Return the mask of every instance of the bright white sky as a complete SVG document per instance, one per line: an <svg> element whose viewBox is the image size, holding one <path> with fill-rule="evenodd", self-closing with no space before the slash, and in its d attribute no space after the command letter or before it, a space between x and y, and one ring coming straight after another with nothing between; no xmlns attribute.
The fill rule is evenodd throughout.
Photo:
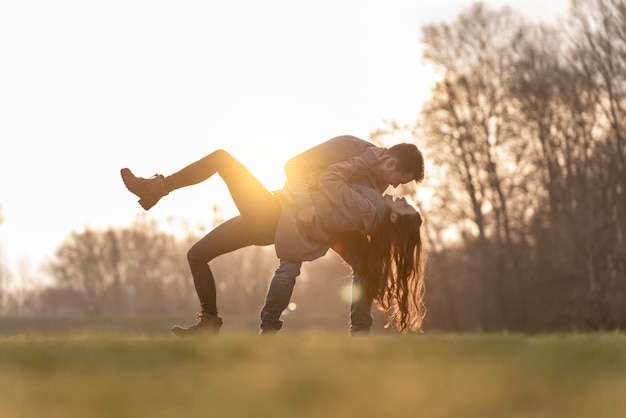
<svg viewBox="0 0 626 418"><path fill-rule="evenodd" d="M0 227L0 254L15 275L19 264L35 268L74 230L90 227L125 226L142 210L119 179L119 168L127 166L140 176L170 173L216 149L224 147L249 167L270 188L279 188L283 182L283 163L291 156L335 135L352 134L367 139L370 132L392 118L402 123L414 121L435 77L421 61L420 25L436 21L452 20L473 2L469 0L319 0L307 2L288 0L169 1L157 0L58 1L0 0L0 203L4 220ZM174 216L209 224L213 203L223 206L227 216L235 209L224 198L225 188L218 177L201 185L174 192L147 213L159 219ZM531 20L551 21L567 12L568 0L494 0L484 2L494 8L507 4Z"/></svg>

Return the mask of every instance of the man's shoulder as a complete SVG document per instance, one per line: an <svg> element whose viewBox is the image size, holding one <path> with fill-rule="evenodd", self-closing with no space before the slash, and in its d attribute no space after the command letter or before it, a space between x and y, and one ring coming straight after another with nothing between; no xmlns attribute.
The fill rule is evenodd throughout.
<svg viewBox="0 0 626 418"><path fill-rule="evenodd" d="M320 148L327 152L337 153L339 158L342 159L352 156L360 155L362 153L368 148L374 146L373 144L365 140L352 135L343 135L339 136L336 136L321 144Z"/></svg>
<svg viewBox="0 0 626 418"><path fill-rule="evenodd" d="M361 145L365 147L371 146L375 145L365 140L355 136L351 135L339 135L341 136L336 136L328 140L327 142L342 143L349 143Z"/></svg>
<svg viewBox="0 0 626 418"><path fill-rule="evenodd" d="M289 162L299 162L306 161L310 168L313 167L324 168L332 164L349 159L360 155L368 148L374 145L367 141L352 135L341 135L332 138L313 147L292 158Z"/></svg>

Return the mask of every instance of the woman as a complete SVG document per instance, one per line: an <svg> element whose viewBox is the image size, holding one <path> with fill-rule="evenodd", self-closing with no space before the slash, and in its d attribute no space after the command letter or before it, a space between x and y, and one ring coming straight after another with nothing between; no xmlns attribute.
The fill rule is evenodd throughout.
<svg viewBox="0 0 626 418"><path fill-rule="evenodd" d="M218 150L169 176L156 175L149 179L137 177L127 168L121 170L122 179L129 190L140 198L139 202L146 211L172 190L202 182L217 173L223 178L240 214L215 228L193 246L188 253L188 260L201 306L198 323L188 328L175 327L171 330L179 336L202 331L218 332L222 322L217 310L215 281L208 262L218 256L251 245L274 245L279 258L306 262L326 254L334 233L360 231L372 237L365 252L361 273L368 293L388 315L389 321L401 331L420 328L424 313L422 305L423 282L421 241L419 231L421 219L417 211L402 199L384 198L373 188L366 185L352 185L348 182L354 174L374 169L381 163L379 148L371 147L360 156L331 166L320 176L319 190L313 194L315 215L310 225L297 222L297 207L293 196L287 189L273 193L266 189L243 165L224 150Z"/></svg>

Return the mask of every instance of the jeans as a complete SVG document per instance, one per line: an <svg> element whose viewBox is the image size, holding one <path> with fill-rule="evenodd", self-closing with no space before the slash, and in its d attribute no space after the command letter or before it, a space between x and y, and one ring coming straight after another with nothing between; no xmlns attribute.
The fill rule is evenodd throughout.
<svg viewBox="0 0 626 418"><path fill-rule="evenodd" d="M363 253L363 246L367 244L367 240L358 233L337 234L332 247L353 269L350 316L350 334L369 334L373 322L371 314L372 300L365 297L360 284L360 280L356 272L356 267L360 261ZM301 262L290 261L281 259L279 266L275 272L268 290L264 307L261 312L261 332L271 332L280 330L284 322L279 318L289 304L295 284L296 278L300 275Z"/></svg>
<svg viewBox="0 0 626 418"><path fill-rule="evenodd" d="M283 311L288 307L293 291L295 285L296 277L300 275L300 270L302 262L294 262L281 259L279 266L275 272L266 296L265 304L261 312L261 323L260 327L262 332L269 331L280 330L283 325L283 321L279 319Z"/></svg>
<svg viewBox="0 0 626 418"><path fill-rule="evenodd" d="M371 313L372 305L372 300L365 297L364 292L361 288L360 280L355 273L353 273L351 293L350 327L350 334L369 334L373 321Z"/></svg>

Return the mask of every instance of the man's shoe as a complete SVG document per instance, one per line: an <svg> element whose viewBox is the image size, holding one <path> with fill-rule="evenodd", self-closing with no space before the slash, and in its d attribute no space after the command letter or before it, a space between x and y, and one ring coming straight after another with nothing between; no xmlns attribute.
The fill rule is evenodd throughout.
<svg viewBox="0 0 626 418"><path fill-rule="evenodd" d="M273 336L278 334L280 330L276 328L260 328L259 333L260 336Z"/></svg>
<svg viewBox="0 0 626 418"><path fill-rule="evenodd" d="M122 168L120 172L123 182L128 190L140 198L138 202L146 211L156 204L161 198L169 193L165 188L163 183L164 175L157 174L148 179L140 177L136 177L129 168Z"/></svg>
<svg viewBox="0 0 626 418"><path fill-rule="evenodd" d="M223 322L221 318L215 315L208 315L201 313L197 314L198 323L189 327L184 327L177 325L171 328L171 330L176 336L183 337L205 334L211 334L218 335L220 327L221 327Z"/></svg>

